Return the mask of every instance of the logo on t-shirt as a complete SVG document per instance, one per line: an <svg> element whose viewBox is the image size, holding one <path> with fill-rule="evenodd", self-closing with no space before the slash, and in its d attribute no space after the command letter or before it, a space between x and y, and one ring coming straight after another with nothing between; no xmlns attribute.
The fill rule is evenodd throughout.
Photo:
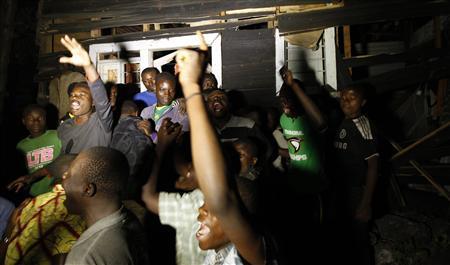
<svg viewBox="0 0 450 265"><path fill-rule="evenodd" d="M303 140L304 139L294 138L290 138L289 140L288 138L288 142L292 145L293 148L294 146L295 153L299 151L301 147L301 143Z"/></svg>
<svg viewBox="0 0 450 265"><path fill-rule="evenodd" d="M346 137L346 130L344 129L342 129L339 134L339 138L342 139Z"/></svg>
<svg viewBox="0 0 450 265"><path fill-rule="evenodd" d="M54 157L54 151L53 146L49 146L51 147L46 147L40 148L26 153L28 168L32 168L44 163L52 161Z"/></svg>

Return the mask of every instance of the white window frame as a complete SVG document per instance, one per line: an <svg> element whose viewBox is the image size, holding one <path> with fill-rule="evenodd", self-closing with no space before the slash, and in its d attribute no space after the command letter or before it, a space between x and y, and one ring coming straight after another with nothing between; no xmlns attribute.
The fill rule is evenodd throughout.
<svg viewBox="0 0 450 265"><path fill-rule="evenodd" d="M99 54L106 53L118 52L123 49L130 51L140 51L140 69L141 71L147 67L161 67L161 65L155 65L155 60L153 60L153 52L167 50L176 50L182 48L194 48L199 47L199 42L196 35L190 35L186 36L174 37L167 38L144 40L131 41L112 43L93 44L89 46L89 55L93 63L97 66L99 62ZM208 33L204 35L206 44L211 47L211 71L216 77L220 87L222 84L222 63L221 40L221 33ZM141 81L140 85L141 91L146 91L145 87ZM159 62L164 62L162 58Z"/></svg>

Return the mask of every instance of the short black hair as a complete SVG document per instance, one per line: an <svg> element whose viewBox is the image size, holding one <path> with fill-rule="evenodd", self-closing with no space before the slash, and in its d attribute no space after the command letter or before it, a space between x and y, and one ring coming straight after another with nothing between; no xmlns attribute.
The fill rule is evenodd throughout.
<svg viewBox="0 0 450 265"><path fill-rule="evenodd" d="M218 82L214 74L212 73L205 73L202 80L202 84L205 80L209 80L208 79L212 81L214 85L214 88L217 88L218 86Z"/></svg>
<svg viewBox="0 0 450 265"><path fill-rule="evenodd" d="M80 155L85 156L81 168L81 174L86 174L86 181L96 185L96 191L111 197L121 196L124 190L129 173L129 166L125 155L119 151L112 148L97 146L99 147L93 147L81 152Z"/></svg>
<svg viewBox="0 0 450 265"><path fill-rule="evenodd" d="M121 114L130 114L139 111L139 109L136 103L131 100L125 100L122 105L121 108Z"/></svg>
<svg viewBox="0 0 450 265"><path fill-rule="evenodd" d="M159 74L160 72L157 68L153 67L149 67L145 68L141 73L141 76L147 73L152 73Z"/></svg>
<svg viewBox="0 0 450 265"><path fill-rule="evenodd" d="M90 92L90 88L87 82L85 81L81 81L83 82L78 82L72 83L73 85L73 87L70 92L69 95L70 97L70 95L74 88L75 89L76 87L80 87L88 89Z"/></svg>
<svg viewBox="0 0 450 265"><path fill-rule="evenodd" d="M47 113L46 110L43 106L42 106L38 104L30 104L25 107L22 113L22 117L24 118L29 115L32 111L38 111L42 113L45 118Z"/></svg>
<svg viewBox="0 0 450 265"><path fill-rule="evenodd" d="M156 77L156 84L160 83L158 82L167 81L172 82L175 87L177 83L176 77L172 74L167 72L161 72L163 73L159 73Z"/></svg>
<svg viewBox="0 0 450 265"><path fill-rule="evenodd" d="M367 99L367 84L363 84L362 83L358 84L353 84L346 87L341 90L342 91L346 91L351 90L358 94L362 99Z"/></svg>

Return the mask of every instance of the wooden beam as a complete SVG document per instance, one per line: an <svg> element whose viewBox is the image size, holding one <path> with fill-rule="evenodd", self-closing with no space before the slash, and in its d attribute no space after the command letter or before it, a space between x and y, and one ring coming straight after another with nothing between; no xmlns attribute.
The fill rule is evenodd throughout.
<svg viewBox="0 0 450 265"><path fill-rule="evenodd" d="M390 54L385 54L369 55L357 56L343 59L343 65L346 67L350 67L354 68L356 67L371 66L381 64L387 64L394 63L403 62L408 65L416 64L426 62L443 57L448 56L450 57L450 50L446 48L430 48L428 47L424 48L421 47L409 49L402 53Z"/></svg>
<svg viewBox="0 0 450 265"><path fill-rule="evenodd" d="M450 201L450 193L427 172L417 161L411 160L408 162L430 183L435 189L449 201ZM388 139L391 144L397 151L402 152L402 149L400 145L399 145L391 139Z"/></svg>
<svg viewBox="0 0 450 265"><path fill-rule="evenodd" d="M390 160L398 162L402 161L408 160L412 158L416 152L420 152L424 147L429 147L430 143L431 145L436 146L447 141L450 137L450 120L437 129L429 133L425 136L419 140L398 152Z"/></svg>
<svg viewBox="0 0 450 265"><path fill-rule="evenodd" d="M433 115L436 120L438 120L443 113L444 111L444 106L446 90L448 86L448 79L442 79L438 81L438 86L436 90L436 104L433 110ZM435 47L437 48L441 48L442 46L442 39L441 24L440 17L434 17L433 20L434 24L435 42Z"/></svg>
<svg viewBox="0 0 450 265"><path fill-rule="evenodd" d="M364 79L355 81L352 83L367 83L376 88L376 93L379 94L385 93L393 90L406 88L409 86L415 86L422 83L434 80L438 80L445 77L450 77L450 59L447 55L438 59L408 66L404 68L384 73Z"/></svg>
<svg viewBox="0 0 450 265"><path fill-rule="evenodd" d="M96 43L117 42L144 39L154 39L158 38L179 36L188 35L194 34L197 30L204 32L216 32L225 30L230 29L234 29L240 26L244 26L266 22L273 20L275 18L257 18L255 19L242 20L237 22L229 22L218 24L201 26L197 27L187 27L166 29L162 29L158 31L141 32L133 33L128 33L119 35L111 36L103 36L96 38L92 38L80 40L83 43L87 45Z"/></svg>
<svg viewBox="0 0 450 265"><path fill-rule="evenodd" d="M450 13L450 2L445 0L399 0L395 1L389 0L382 0L380 1L362 1L349 5L345 5L339 8L299 13L282 14L278 16L279 29L281 35L311 30L320 29L337 26L374 23L375 22L398 20L408 18L432 16L442 15Z"/></svg>
<svg viewBox="0 0 450 265"><path fill-rule="evenodd" d="M352 47L351 38L350 27L349 25L345 25L344 27L343 25L343 33L344 51L344 59L352 57ZM352 71L351 67L349 67L349 71L350 75L352 75Z"/></svg>

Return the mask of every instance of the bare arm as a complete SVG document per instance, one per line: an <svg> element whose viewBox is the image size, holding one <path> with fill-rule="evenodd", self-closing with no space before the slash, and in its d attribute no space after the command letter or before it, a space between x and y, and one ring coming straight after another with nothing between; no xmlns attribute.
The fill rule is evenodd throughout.
<svg viewBox="0 0 450 265"><path fill-rule="evenodd" d="M214 130L209 121L204 104L203 99L200 94L201 89L198 83L201 74L201 61L200 54L196 52L188 50L180 50L177 56L177 64L180 70L180 80L185 98L189 98L186 102L187 111L191 124L191 138L193 161L200 187L211 212L216 215L227 236L235 246L244 259L252 264L264 264L265 256L262 241L262 237L254 230L239 204L236 196L230 190L226 175L226 169L224 159Z"/></svg>
<svg viewBox="0 0 450 265"><path fill-rule="evenodd" d="M159 193L157 190L157 184L161 166L163 159L167 149L180 133L181 131L181 125L172 123L169 118L165 118L162 122L158 135L159 142L156 146L156 152L154 161L151 173L147 182L142 189L142 199L146 205L147 209L151 211L156 214L159 214Z"/></svg>
<svg viewBox="0 0 450 265"><path fill-rule="evenodd" d="M361 221L366 222L371 218L371 205L374 191L376 186L378 171L378 156L372 156L367 160L368 164L366 179L366 186L361 201L357 210L355 214L355 218Z"/></svg>
<svg viewBox="0 0 450 265"><path fill-rule="evenodd" d="M300 102L304 108L308 116L313 123L316 129L321 132L327 128L327 125L320 111L312 100L306 94L296 81L294 81L292 73L290 70L287 70L283 78L284 78L285 82L289 85L296 95Z"/></svg>
<svg viewBox="0 0 450 265"><path fill-rule="evenodd" d="M8 184L7 189L9 190L13 190L14 188L15 192L17 192L25 186L34 182L49 174L48 170L44 167L38 170L37 170L31 174L22 176L18 178L12 182Z"/></svg>

